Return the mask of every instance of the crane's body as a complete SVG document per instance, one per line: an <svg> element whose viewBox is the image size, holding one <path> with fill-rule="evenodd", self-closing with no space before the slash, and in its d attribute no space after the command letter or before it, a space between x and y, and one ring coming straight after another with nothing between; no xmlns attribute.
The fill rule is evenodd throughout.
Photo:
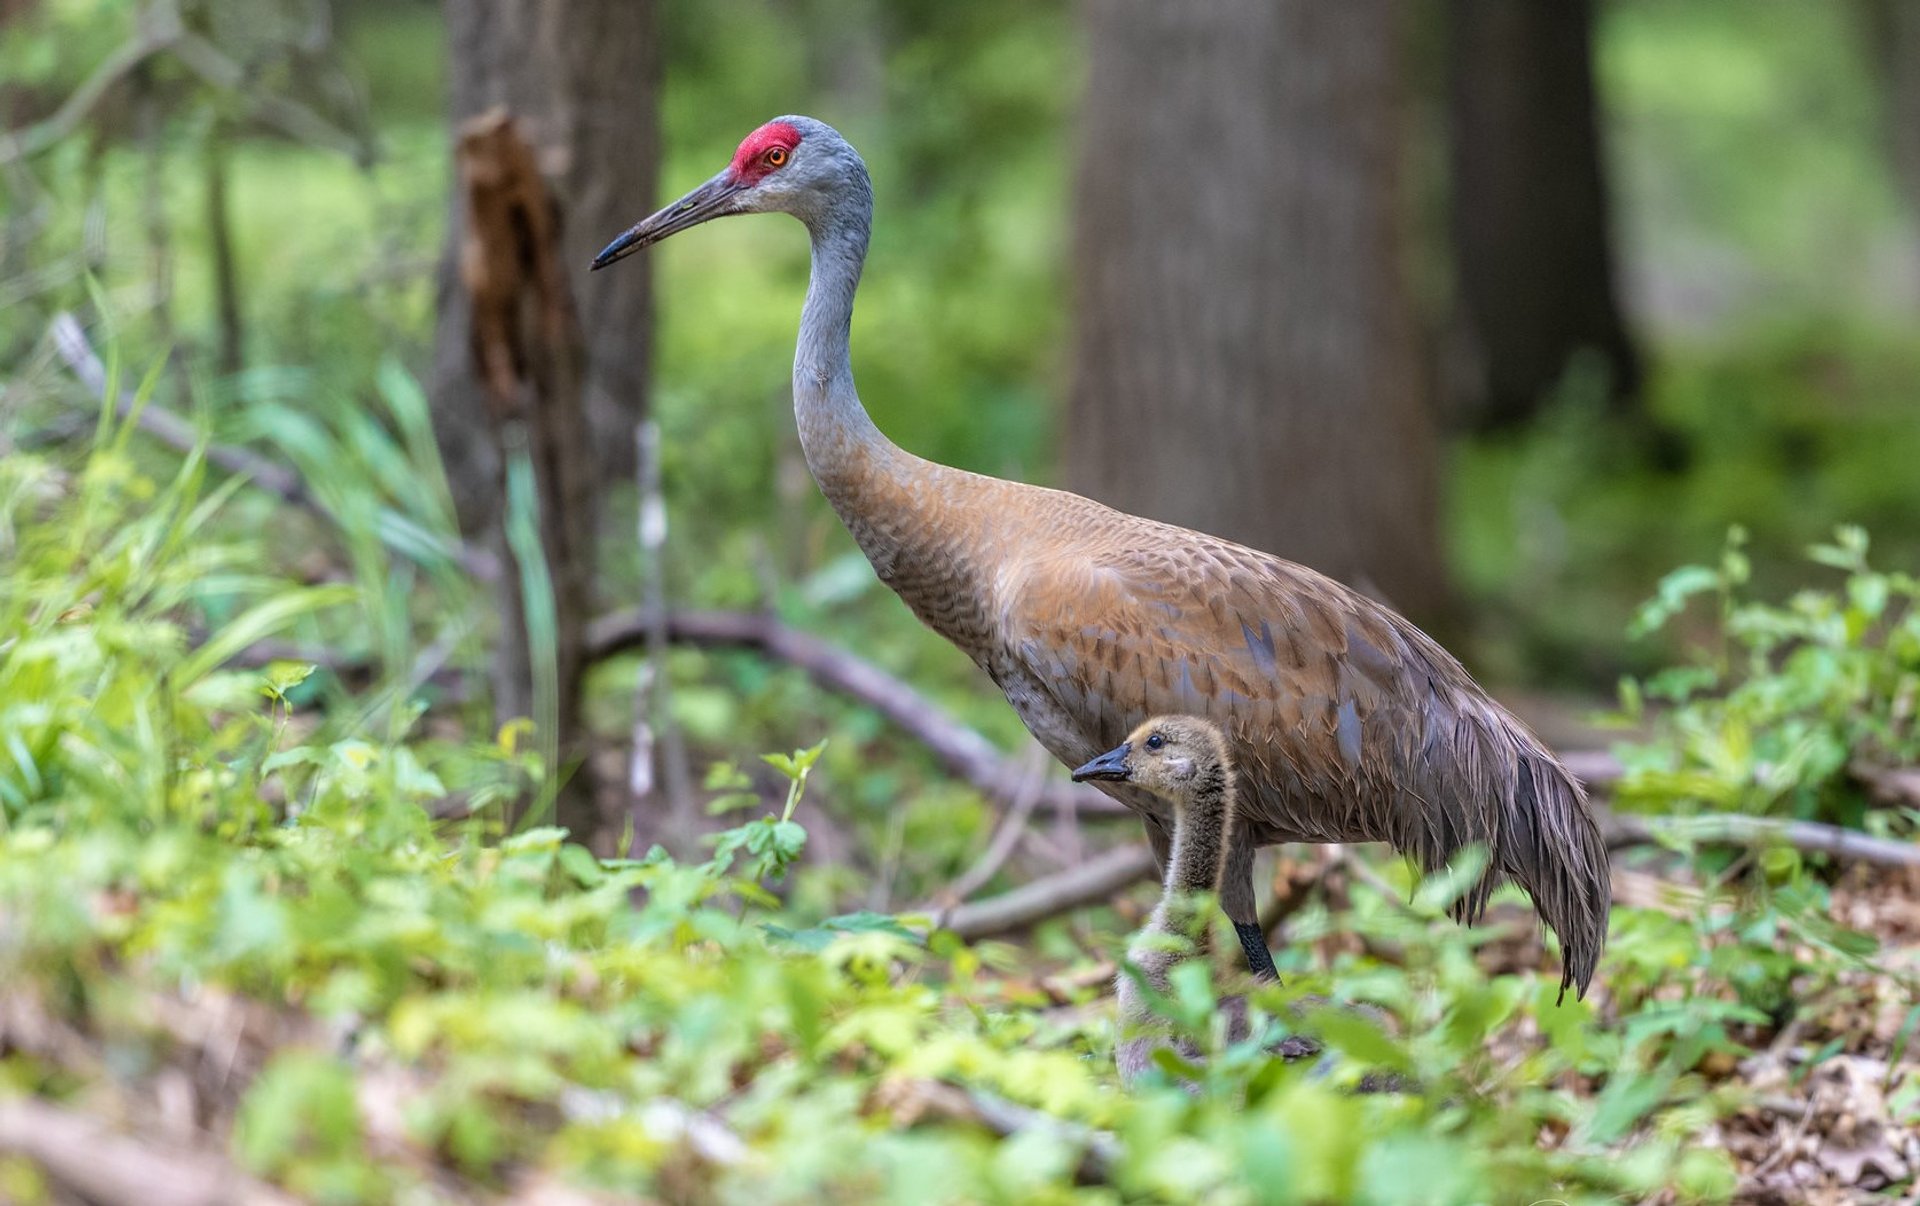
<svg viewBox="0 0 1920 1206"><path fill-rule="evenodd" d="M810 229L813 261L792 376L797 426L810 472L879 575L927 625L961 649L993 679L1042 746L1071 768L1116 745L1143 718L1168 712L1206 717L1227 736L1242 795L1219 892L1257 973L1273 969L1254 917L1252 851L1272 842L1387 841L1431 871L1471 842L1487 846L1492 866L1459 910L1472 920L1500 879L1520 882L1563 943L1564 983L1586 988L1605 938L1610 891L1605 847L1578 783L1522 725L1480 689L1452 656L1398 614L1309 569L1209 535L1123 513L1075 494L996 479L932 463L892 445L870 420L855 391L849 345L852 308L870 228L871 190L864 164L839 134L811 118L782 117L745 140L729 169L624 234L595 260L596 269L687 227L724 214L776 210L797 215ZM1165 801L1126 783L1100 785L1140 814L1164 870L1172 819Z"/></svg>

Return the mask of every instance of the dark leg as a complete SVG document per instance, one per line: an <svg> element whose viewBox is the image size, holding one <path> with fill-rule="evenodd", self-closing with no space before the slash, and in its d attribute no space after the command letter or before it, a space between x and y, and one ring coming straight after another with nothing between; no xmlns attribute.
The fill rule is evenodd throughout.
<svg viewBox="0 0 1920 1206"><path fill-rule="evenodd" d="M1221 905L1231 921L1245 953L1250 971L1258 978L1278 980L1277 970L1267 946L1264 933L1259 925L1252 884L1253 876L1254 847L1235 830L1230 836L1220 889Z"/></svg>

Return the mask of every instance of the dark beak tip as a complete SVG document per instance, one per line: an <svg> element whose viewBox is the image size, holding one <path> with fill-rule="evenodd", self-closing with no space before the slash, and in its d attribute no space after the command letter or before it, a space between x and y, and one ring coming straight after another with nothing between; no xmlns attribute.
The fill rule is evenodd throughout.
<svg viewBox="0 0 1920 1206"><path fill-rule="evenodd" d="M1124 746L1100 755L1072 771L1070 777L1075 783L1095 780L1112 781L1126 781L1130 779L1130 772L1126 761L1129 750Z"/></svg>
<svg viewBox="0 0 1920 1206"><path fill-rule="evenodd" d="M637 240L628 235L623 235L597 253L589 267L589 271L596 271L606 268L635 251L640 249L637 245Z"/></svg>

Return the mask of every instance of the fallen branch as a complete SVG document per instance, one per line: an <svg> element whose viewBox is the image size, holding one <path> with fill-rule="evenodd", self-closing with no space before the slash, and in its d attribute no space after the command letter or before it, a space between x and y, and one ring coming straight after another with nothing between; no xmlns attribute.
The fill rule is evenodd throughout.
<svg viewBox="0 0 1920 1206"><path fill-rule="evenodd" d="M340 128L312 108L261 88L249 78L249 69L226 55L210 41L193 33L181 32L169 47L176 61L215 90L245 99L254 117L300 143L338 151L364 170L372 165L374 156L371 142Z"/></svg>
<svg viewBox="0 0 1920 1206"><path fill-rule="evenodd" d="M209 445L206 452L207 462L226 472L247 477L252 484L294 505L311 510L322 509L296 472L247 449L222 445ZM96 396L103 396L108 388L108 373L76 317L63 311L55 316L49 329L57 354L84 388ZM123 391L114 404L121 419L138 412L137 426L177 452L190 453L200 445L200 436L192 423L152 402L140 407L132 391Z"/></svg>
<svg viewBox="0 0 1920 1206"><path fill-rule="evenodd" d="M1877 801L1887 804L1920 807L1920 767L1888 767L1857 760L1849 764L1849 773Z"/></svg>
<svg viewBox="0 0 1920 1206"><path fill-rule="evenodd" d="M1132 843L1109 849L1078 866L1028 883L998 896L955 906L945 917L941 925L969 941L1017 930L1085 905L1100 901L1135 883L1153 877L1157 869L1150 850L1142 843Z"/></svg>
<svg viewBox="0 0 1920 1206"><path fill-rule="evenodd" d="M978 1089L965 1088L942 1080L914 1078L882 1083L875 1092L873 1105L886 1111L894 1125L909 1128L923 1118L978 1125L1002 1138L1033 1132L1046 1134L1079 1147L1082 1153L1078 1173L1082 1182L1103 1182L1124 1152L1114 1134L1065 1120Z"/></svg>
<svg viewBox="0 0 1920 1206"><path fill-rule="evenodd" d="M1045 781L1046 764L1035 759L1029 770L1027 783L1006 808L983 853L971 866L947 887L933 896L945 908L966 900L987 883L1009 858L1024 833L1035 802Z"/></svg>
<svg viewBox="0 0 1920 1206"><path fill-rule="evenodd" d="M1825 854L1842 859L1885 866L1920 867L1920 844L1873 837L1859 831L1823 823L1728 814L1654 818L1603 811L1601 818L1603 833L1610 849L1675 842L1761 846L1780 843L1804 852Z"/></svg>
<svg viewBox="0 0 1920 1206"><path fill-rule="evenodd" d="M0 1152L21 1156L40 1167L56 1185L89 1202L133 1206L293 1206L294 1198L237 1170L223 1157L170 1142L163 1146L114 1131L103 1121L28 1097L0 1102Z"/></svg>
<svg viewBox="0 0 1920 1206"><path fill-rule="evenodd" d="M750 649L804 671L821 687L871 706L897 727L924 745L947 772L969 783L989 797L1008 804L1020 798L1026 777L1021 768L982 735L960 723L908 684L858 656L764 614L706 611L669 613L666 634L673 643L698 647ZM590 658L598 660L645 646L649 617L638 610L606 616L592 624L589 635ZM1045 783L1035 798L1033 807L1066 805L1084 814L1128 815L1128 810L1096 789L1068 782Z"/></svg>
<svg viewBox="0 0 1920 1206"><path fill-rule="evenodd" d="M1784 844L1801 851L1880 866L1920 867L1920 845L1875 837L1834 825L1729 814L1684 818L1650 818L1600 811L1600 821L1609 849L1680 842L1757 846ZM953 907L941 924L966 938L973 939L1020 929L1102 899L1155 873L1155 865L1145 846L1134 844L1115 848L1082 865L1035 881L998 896Z"/></svg>

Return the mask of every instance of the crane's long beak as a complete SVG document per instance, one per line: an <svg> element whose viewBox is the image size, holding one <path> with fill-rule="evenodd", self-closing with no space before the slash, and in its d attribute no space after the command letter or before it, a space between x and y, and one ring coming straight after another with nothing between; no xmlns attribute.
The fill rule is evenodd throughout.
<svg viewBox="0 0 1920 1206"><path fill-rule="evenodd" d="M1132 777L1128 762L1131 752L1131 743L1129 742L1098 756L1073 771L1070 776L1076 783L1094 780L1127 781Z"/></svg>
<svg viewBox="0 0 1920 1206"><path fill-rule="evenodd" d="M748 188L728 171L715 176L673 204L642 220L615 239L594 258L590 269L598 270L669 236L711 219L736 212L736 198Z"/></svg>

